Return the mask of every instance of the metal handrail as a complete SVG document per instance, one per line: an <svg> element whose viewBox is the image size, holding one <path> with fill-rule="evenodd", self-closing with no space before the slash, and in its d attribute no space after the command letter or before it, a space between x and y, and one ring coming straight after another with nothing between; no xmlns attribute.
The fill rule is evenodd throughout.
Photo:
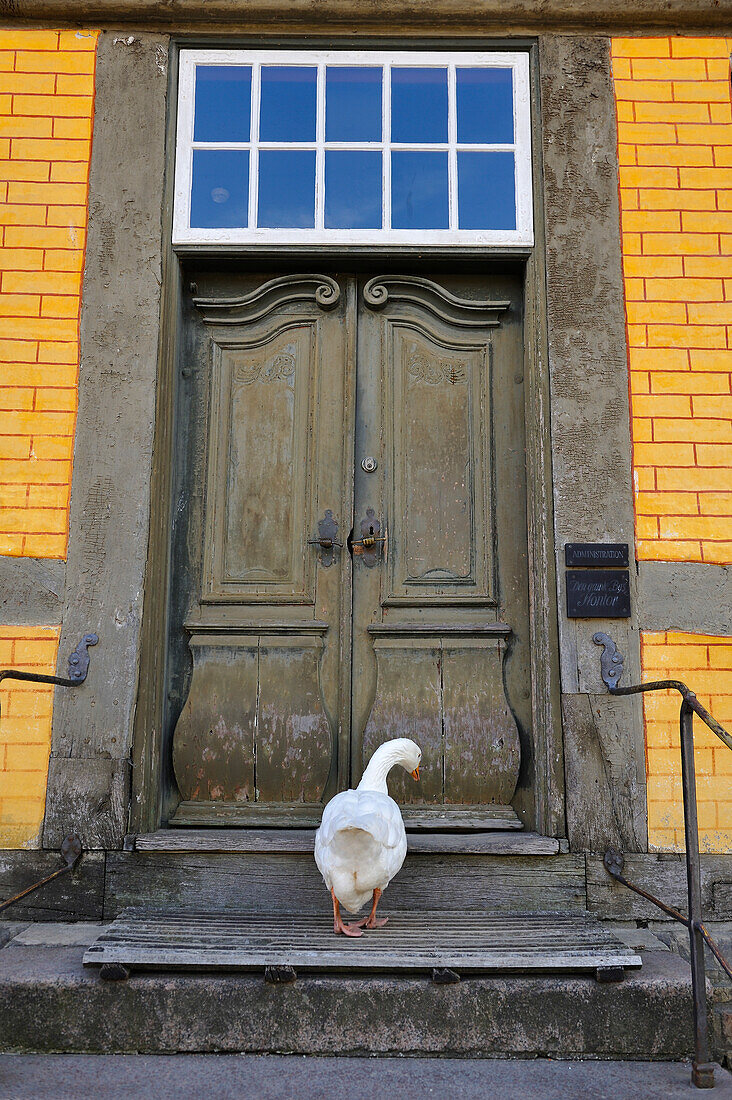
<svg viewBox="0 0 732 1100"><path fill-rule="evenodd" d="M628 696L646 692L671 689L679 691L682 696L680 711L680 736L688 902L688 917L627 880L623 874L624 859L622 853L612 849L606 851L603 862L606 869L616 880L655 905L689 930L695 1038L695 1052L692 1067L692 1083L698 1088L714 1088L714 1067L709 1058L704 941L708 945L725 973L732 979L732 970L703 924L693 733L693 717L695 713L728 748L732 749L732 737L697 700L696 696L683 682L675 680L655 681L622 688L618 686L623 670L624 659L608 634L598 632L592 637L595 643L604 647L601 657L601 676L610 694L617 696Z"/></svg>

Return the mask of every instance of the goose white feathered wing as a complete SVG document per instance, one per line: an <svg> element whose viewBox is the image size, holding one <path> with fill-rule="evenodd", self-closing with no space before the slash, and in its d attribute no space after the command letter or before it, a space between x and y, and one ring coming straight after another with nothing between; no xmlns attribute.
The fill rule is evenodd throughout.
<svg viewBox="0 0 732 1100"><path fill-rule="evenodd" d="M352 913L358 913L371 898L375 889L384 890L403 864L407 849L406 833L399 807L388 795L373 790L348 790L335 796L326 807L315 840L315 861L329 890L333 890L339 902Z"/></svg>

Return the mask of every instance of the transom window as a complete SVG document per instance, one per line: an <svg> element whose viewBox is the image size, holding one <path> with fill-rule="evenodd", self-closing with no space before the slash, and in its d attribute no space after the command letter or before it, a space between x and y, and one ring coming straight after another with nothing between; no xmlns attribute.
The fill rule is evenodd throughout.
<svg viewBox="0 0 732 1100"><path fill-rule="evenodd" d="M174 244L284 243L527 244L533 243L528 58L524 53L408 53L185 50L181 54L175 191Z"/></svg>

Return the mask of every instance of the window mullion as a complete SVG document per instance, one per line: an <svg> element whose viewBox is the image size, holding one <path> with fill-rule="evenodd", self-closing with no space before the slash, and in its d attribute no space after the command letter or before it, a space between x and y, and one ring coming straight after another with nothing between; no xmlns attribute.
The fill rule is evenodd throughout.
<svg viewBox="0 0 732 1100"><path fill-rule="evenodd" d="M325 183L325 83L326 69L324 63L320 61L317 71L316 104L316 169L315 192L315 227L318 231L324 228Z"/></svg>
<svg viewBox="0 0 732 1100"><path fill-rule="evenodd" d="M391 66L388 62L383 68L382 93L383 98L382 109L383 118L382 122L383 162L382 168L383 176L383 230L387 232L391 230L391 220L392 216L391 207Z"/></svg>
<svg viewBox="0 0 732 1100"><path fill-rule="evenodd" d="M256 228L257 223L258 181L259 173L258 169L259 153L259 116L261 77L261 65L255 62L252 66L250 137L249 187L248 202L248 224L250 229Z"/></svg>
<svg viewBox="0 0 732 1100"><path fill-rule="evenodd" d="M448 67L448 185L449 207L449 229L455 231L459 228L458 215L458 198L457 135L457 111L456 66L452 62Z"/></svg>

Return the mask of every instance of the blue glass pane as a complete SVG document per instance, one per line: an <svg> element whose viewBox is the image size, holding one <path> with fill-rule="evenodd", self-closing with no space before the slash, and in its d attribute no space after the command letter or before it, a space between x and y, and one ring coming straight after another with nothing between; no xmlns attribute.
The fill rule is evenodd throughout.
<svg viewBox="0 0 732 1100"><path fill-rule="evenodd" d="M194 129L194 141L248 141L250 136L251 68L243 66L209 66L199 65L196 69Z"/></svg>
<svg viewBox="0 0 732 1100"><path fill-rule="evenodd" d="M325 133L326 141L382 141L382 69L374 67L355 67L327 66L326 71L326 104Z"/></svg>
<svg viewBox="0 0 732 1100"><path fill-rule="evenodd" d="M391 137L393 142L446 142L448 134L448 107L447 70L436 68L392 68L391 75L392 88L391 93Z"/></svg>
<svg viewBox="0 0 732 1100"><path fill-rule="evenodd" d="M258 226L272 228L314 228L315 188L315 152L307 150L261 150L259 156L259 181Z"/></svg>
<svg viewBox="0 0 732 1100"><path fill-rule="evenodd" d="M249 153L245 150L204 150L198 149L193 151L193 165L190 226L196 228L223 228L246 227L248 223L248 197Z"/></svg>
<svg viewBox="0 0 732 1100"><path fill-rule="evenodd" d="M456 74L457 106L457 135L459 143L511 144L514 140L512 69L458 68Z"/></svg>
<svg viewBox="0 0 732 1100"><path fill-rule="evenodd" d="M458 152L458 213L460 229L477 230L514 230L516 226L515 183L514 153L506 152Z"/></svg>
<svg viewBox="0 0 732 1100"><path fill-rule="evenodd" d="M316 136L316 67L289 67L264 66L261 71L260 141L314 141Z"/></svg>
<svg viewBox="0 0 732 1100"><path fill-rule="evenodd" d="M449 229L448 186L448 158L446 152L394 151L392 155L392 228L397 229Z"/></svg>
<svg viewBox="0 0 732 1100"><path fill-rule="evenodd" d="M325 228L362 229L380 229L382 225L382 153L372 151L341 151L327 150L326 154L325 173Z"/></svg>

